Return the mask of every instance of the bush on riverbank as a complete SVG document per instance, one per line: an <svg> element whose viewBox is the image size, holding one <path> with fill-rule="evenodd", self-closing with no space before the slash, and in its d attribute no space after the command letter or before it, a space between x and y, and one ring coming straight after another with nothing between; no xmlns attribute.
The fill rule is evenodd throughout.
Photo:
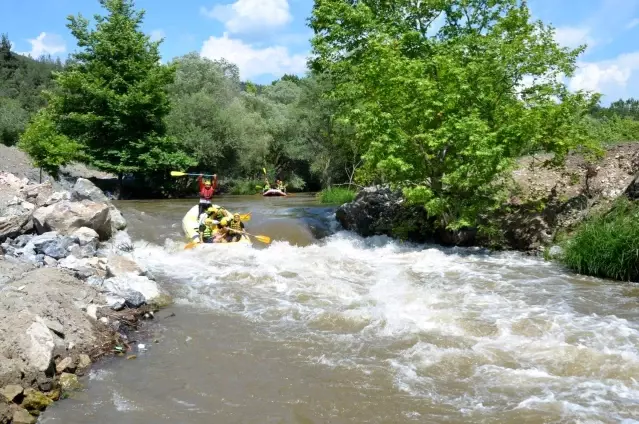
<svg viewBox="0 0 639 424"><path fill-rule="evenodd" d="M617 203L608 213L594 217L583 223L576 232L573 238L565 243L564 263L573 270L582 274L627 281L639 281L639 204L624 198Z"/></svg>
<svg viewBox="0 0 639 424"><path fill-rule="evenodd" d="M348 188L340 187L333 187L331 188L325 189L318 193L317 196L320 202L324 204L342 204L351 202L355 199L356 191Z"/></svg>
<svg viewBox="0 0 639 424"><path fill-rule="evenodd" d="M252 195L257 194L262 192L263 181L252 179L234 179L228 182L228 193L234 195Z"/></svg>

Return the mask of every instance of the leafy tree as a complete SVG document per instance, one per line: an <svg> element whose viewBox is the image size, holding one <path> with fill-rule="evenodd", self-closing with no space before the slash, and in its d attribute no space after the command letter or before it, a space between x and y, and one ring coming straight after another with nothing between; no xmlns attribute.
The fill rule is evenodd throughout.
<svg viewBox="0 0 639 424"><path fill-rule="evenodd" d="M559 47L554 38L554 30L540 22L533 22L525 2L520 0L471 0L427 1L397 0L392 2L339 0L316 0L310 22L315 34L312 41L314 57L311 63L315 72L328 72L333 82L332 97L339 105L338 118L355 128L356 139L363 153L364 165L359 175L369 181L382 180L403 187L408 200L424 204L430 215L439 217L441 224L450 228L475 225L478 213L499 204L498 177L512 166L515 158L524 152L547 151L555 153L559 162L572 148L591 143L581 125L584 116L592 106L592 98L585 94L568 92L560 77L573 75L576 59L585 47L571 50ZM443 23L438 29L435 21Z"/></svg>
<svg viewBox="0 0 639 424"><path fill-rule="evenodd" d="M180 141L187 152L196 159L200 167L218 172L229 171L235 163L235 152L238 146L238 122L242 112L235 111L230 115L228 111L231 106L240 96L239 71L237 67L223 60L215 61L200 57L198 53L191 53L171 61L177 70L175 81L170 85L169 90L172 108L167 118L168 133Z"/></svg>
<svg viewBox="0 0 639 424"><path fill-rule="evenodd" d="M47 109L43 109L35 115L32 121L26 130L20 137L18 147L29 154L35 166L41 168L55 178L58 178L59 167L67 164L81 157L81 147L78 143L59 133L56 128L54 122Z"/></svg>
<svg viewBox="0 0 639 424"><path fill-rule="evenodd" d="M133 0L99 0L107 12L106 16L95 15L96 28L89 28L89 21L80 15L68 17L68 27L76 39L80 50L72 55L67 68L55 77L56 86L49 97L50 115L62 134L79 142L86 147L87 160L101 170L118 174L120 182L124 173L150 174L191 165L193 161L180 150L177 141L166 136L165 118L170 109L167 87L173 80L176 68L160 64L158 48L161 41L154 42L140 30L145 11L135 11Z"/></svg>
<svg viewBox="0 0 639 424"><path fill-rule="evenodd" d="M19 101L13 99L0 97L0 143L7 145L14 145L18 140L19 136L23 131L29 119L29 113L21 106Z"/></svg>

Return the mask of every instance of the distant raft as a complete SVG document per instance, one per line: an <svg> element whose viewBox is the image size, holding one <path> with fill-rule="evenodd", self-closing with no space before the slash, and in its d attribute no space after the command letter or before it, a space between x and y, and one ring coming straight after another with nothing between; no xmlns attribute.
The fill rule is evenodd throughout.
<svg viewBox="0 0 639 424"><path fill-rule="evenodd" d="M209 246L225 246L239 244L252 244L248 236L244 235L242 237L239 241L226 243L200 243L199 232L199 220L198 222L199 205L195 205L187 212L182 221L183 230L186 236L190 240L188 241L198 243L198 247Z"/></svg>
<svg viewBox="0 0 639 424"><path fill-rule="evenodd" d="M280 190L276 189L270 189L266 191L261 194L266 197L274 197L278 196L282 197L286 197L287 195L286 193Z"/></svg>

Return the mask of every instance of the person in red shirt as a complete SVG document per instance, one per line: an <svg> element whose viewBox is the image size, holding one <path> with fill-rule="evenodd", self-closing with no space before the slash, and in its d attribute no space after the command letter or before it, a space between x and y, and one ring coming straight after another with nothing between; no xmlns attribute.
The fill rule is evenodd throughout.
<svg viewBox="0 0 639 424"><path fill-rule="evenodd" d="M217 176L215 173L213 176L213 182L206 180L203 181L203 176L201 173L198 178L200 199L199 206L199 211L198 216L205 212L206 209L211 206L212 201L217 185Z"/></svg>

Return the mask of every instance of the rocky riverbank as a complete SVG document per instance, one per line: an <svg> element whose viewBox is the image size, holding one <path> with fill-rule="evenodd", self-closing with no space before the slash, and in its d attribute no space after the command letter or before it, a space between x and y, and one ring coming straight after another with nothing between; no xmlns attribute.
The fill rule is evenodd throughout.
<svg viewBox="0 0 639 424"><path fill-rule="evenodd" d="M380 186L366 188L360 192L352 203L341 205L335 216L343 227L364 236L385 235L413 242L432 242L445 245L472 246L482 246L538 253L542 251L556 239L558 234L570 232L590 214L609 208L616 198L625 194L633 198L637 198L639 167L639 142L628 142L608 147L604 157L594 163L589 163L582 155L574 154L567 159L565 166L558 168L544 166L549 156L523 157L513 173L510 183L510 197L495 214L479 217L481 222L494 230L490 233L482 233L476 228L468 228L457 231L448 231L437 227L434 221L420 205L407 205L400 191Z"/></svg>
<svg viewBox="0 0 639 424"><path fill-rule="evenodd" d="M78 377L84 375L94 361L107 354L127 351L127 334L141 318L152 318L154 310L170 302L170 298L147 273L131 259L133 244L126 230L126 222L121 214L99 189L86 179L78 178L69 191L50 181L40 184L7 172L0 173L0 423L34 423L40 412L67 392L77 390L81 387Z"/></svg>

